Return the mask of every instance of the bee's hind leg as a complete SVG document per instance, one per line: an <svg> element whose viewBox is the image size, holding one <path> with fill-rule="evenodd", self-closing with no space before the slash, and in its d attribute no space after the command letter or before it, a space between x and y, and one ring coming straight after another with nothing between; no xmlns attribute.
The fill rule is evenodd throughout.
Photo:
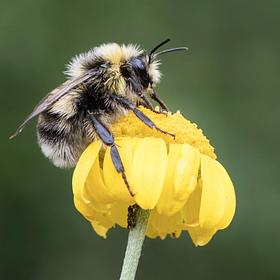
<svg viewBox="0 0 280 280"><path fill-rule="evenodd" d="M112 161L117 172L122 174L122 177L125 184L131 196L135 196L134 195L130 187L126 176L124 167L118 150L114 141L114 138L112 134L109 130L92 112L88 112L89 119L94 127L97 134L102 141L105 145L110 146L110 152Z"/></svg>
<svg viewBox="0 0 280 280"><path fill-rule="evenodd" d="M160 128L151 120L142 112L132 103L127 99L125 97L114 95L114 99L121 105L125 108L133 111L134 114L143 122L149 127L153 129L153 128L164 134L165 134L172 136L175 140L176 135L172 133L165 131Z"/></svg>

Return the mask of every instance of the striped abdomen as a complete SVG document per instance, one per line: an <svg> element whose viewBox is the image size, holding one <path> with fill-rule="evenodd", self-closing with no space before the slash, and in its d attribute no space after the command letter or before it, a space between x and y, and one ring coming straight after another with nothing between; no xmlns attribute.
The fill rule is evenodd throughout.
<svg viewBox="0 0 280 280"><path fill-rule="evenodd" d="M79 120L77 116L74 116L68 119L58 114L47 112L45 112L40 115L38 120L37 131L38 143L41 149L45 156L51 160L53 164L59 167L74 167L81 154L85 149L90 142L91 142L88 136L86 136L83 120Z"/></svg>

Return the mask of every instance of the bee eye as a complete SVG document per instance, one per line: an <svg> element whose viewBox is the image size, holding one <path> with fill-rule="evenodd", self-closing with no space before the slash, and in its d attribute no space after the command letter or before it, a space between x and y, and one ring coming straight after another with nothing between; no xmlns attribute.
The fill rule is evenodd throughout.
<svg viewBox="0 0 280 280"><path fill-rule="evenodd" d="M149 86L150 80L149 76L147 72L146 66L144 62L141 58L137 57L132 59L131 59L130 63L134 72L138 78L140 80L143 87L146 88Z"/></svg>
<svg viewBox="0 0 280 280"><path fill-rule="evenodd" d="M124 78L129 78L130 77L130 73L129 69L125 66L121 66L120 69L120 71Z"/></svg>
<svg viewBox="0 0 280 280"><path fill-rule="evenodd" d="M145 87L143 88L147 88L149 86L150 80L147 74L148 73L144 73L141 77L141 81L143 86Z"/></svg>

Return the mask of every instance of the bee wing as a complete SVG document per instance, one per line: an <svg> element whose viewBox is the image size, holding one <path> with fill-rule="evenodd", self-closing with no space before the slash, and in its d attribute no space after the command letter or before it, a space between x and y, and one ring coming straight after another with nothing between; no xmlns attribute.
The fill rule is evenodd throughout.
<svg viewBox="0 0 280 280"><path fill-rule="evenodd" d="M63 96L71 91L81 84L88 81L94 74L96 72L93 70L89 70L84 74L77 78L76 79L68 80L47 94L45 98L44 98L37 104L33 110L18 128L14 134L10 136L10 140L11 139L18 135L23 129L26 124L32 119L37 116L41 113L45 111L59 99Z"/></svg>

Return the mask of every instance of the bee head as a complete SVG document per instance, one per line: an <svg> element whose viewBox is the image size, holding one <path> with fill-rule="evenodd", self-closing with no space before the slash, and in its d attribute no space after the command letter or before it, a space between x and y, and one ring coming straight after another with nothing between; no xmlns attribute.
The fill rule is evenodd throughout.
<svg viewBox="0 0 280 280"><path fill-rule="evenodd" d="M158 69L159 63L157 57L162 54L170 52L183 50L187 50L187 48L183 47L168 49L155 53L159 48L171 40L169 38L161 43L151 50L149 54L144 54L143 50L139 54L127 59L126 63L125 63L120 66L120 70L123 77L129 82L136 92L148 89L148 88L152 88L155 84L159 82L161 74ZM129 45L128 47L134 47ZM130 51L127 52L130 53Z"/></svg>
<svg viewBox="0 0 280 280"><path fill-rule="evenodd" d="M149 57L144 54L139 55L129 59L124 63L120 67L120 71L122 75L126 81L129 87L136 92L140 92L149 88L153 86L159 82L161 74L158 68L159 63L156 60L149 64Z"/></svg>
<svg viewBox="0 0 280 280"><path fill-rule="evenodd" d="M105 61L102 65L106 70L109 78L111 82L114 81L123 87L123 84L125 84L125 88L137 93L144 91L151 86L159 82L160 78L160 73L158 69L159 62L155 60L150 60L148 55L142 50L138 46L130 44L126 45L119 45L115 43L112 43L103 45L95 49L95 54L99 61ZM111 77L116 77L115 80ZM120 93L120 89L118 92Z"/></svg>

